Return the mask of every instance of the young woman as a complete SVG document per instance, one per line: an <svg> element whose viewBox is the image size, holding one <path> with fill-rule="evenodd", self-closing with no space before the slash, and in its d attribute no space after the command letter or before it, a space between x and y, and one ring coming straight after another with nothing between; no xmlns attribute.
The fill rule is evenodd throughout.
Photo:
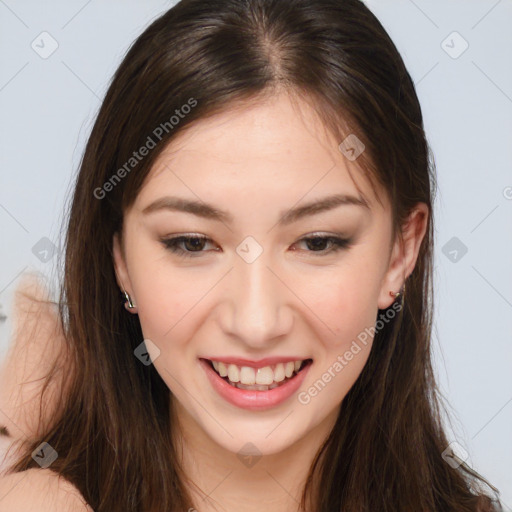
<svg viewBox="0 0 512 512"><path fill-rule="evenodd" d="M76 183L67 229L65 271L60 308L69 381L55 407L54 419L30 441L2 485L9 490L3 503L46 509L144 512L261 510L322 512L345 511L499 511L499 501L486 496L481 478L452 453L440 419L440 403L431 363L434 168L425 136L420 106L410 77L396 48L379 22L360 0L183 0L150 25L134 43L115 74L87 144ZM41 487L46 488L47 502L37 495Z"/></svg>

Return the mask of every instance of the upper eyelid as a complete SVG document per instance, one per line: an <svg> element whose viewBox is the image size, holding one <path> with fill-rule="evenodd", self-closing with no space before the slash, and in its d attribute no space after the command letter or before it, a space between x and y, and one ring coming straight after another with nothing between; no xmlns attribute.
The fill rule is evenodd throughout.
<svg viewBox="0 0 512 512"><path fill-rule="evenodd" d="M340 233L336 233L322 232L317 231L311 233L305 234L296 240L299 241L306 239L315 238L338 238L350 240L351 236L344 234ZM165 236L161 237L161 240L167 241L168 240L174 240L182 238L192 238L200 239L216 243L212 238L206 235L201 234L197 233L180 233L180 234Z"/></svg>

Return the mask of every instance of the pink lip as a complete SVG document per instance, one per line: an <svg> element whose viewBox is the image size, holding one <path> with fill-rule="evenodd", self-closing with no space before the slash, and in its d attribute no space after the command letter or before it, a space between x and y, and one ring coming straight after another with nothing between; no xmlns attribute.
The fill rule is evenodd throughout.
<svg viewBox="0 0 512 512"><path fill-rule="evenodd" d="M206 359L230 364L234 364L238 366L245 366L255 368L261 368L265 366L271 366L280 363L285 363L298 360L302 361L309 358L305 358L297 357L296 358L290 357L271 357L265 358L258 360L251 360L226 356L227 357L205 358Z"/></svg>
<svg viewBox="0 0 512 512"><path fill-rule="evenodd" d="M221 397L233 405L244 409L253 410L265 410L278 405L287 399L298 390L305 378L312 363L308 363L298 374L280 386L268 391L248 390L240 389L231 385L216 373L208 360L201 358L200 363L213 387Z"/></svg>

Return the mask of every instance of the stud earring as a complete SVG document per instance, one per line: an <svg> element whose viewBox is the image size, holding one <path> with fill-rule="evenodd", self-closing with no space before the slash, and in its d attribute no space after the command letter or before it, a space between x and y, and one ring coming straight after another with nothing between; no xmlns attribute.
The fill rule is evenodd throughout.
<svg viewBox="0 0 512 512"><path fill-rule="evenodd" d="M405 294L405 282L404 284L401 291L397 292L389 291L390 296L394 297L395 299L402 295L402 298Z"/></svg>
<svg viewBox="0 0 512 512"><path fill-rule="evenodd" d="M128 304L128 308L130 309L134 309L136 306L132 301L130 296L124 289L123 291L123 295L124 293L125 300Z"/></svg>

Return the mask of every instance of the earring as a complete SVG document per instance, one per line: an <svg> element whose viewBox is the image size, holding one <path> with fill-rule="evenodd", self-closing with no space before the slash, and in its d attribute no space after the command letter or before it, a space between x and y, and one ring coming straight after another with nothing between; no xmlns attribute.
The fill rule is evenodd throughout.
<svg viewBox="0 0 512 512"><path fill-rule="evenodd" d="M125 299L128 303L128 307L129 309L133 309L137 306L135 305L134 305L129 294L124 290L123 291L123 292Z"/></svg>
<svg viewBox="0 0 512 512"><path fill-rule="evenodd" d="M402 295L402 298L405 294L405 282L402 288L402 291L396 292L390 291L389 294L396 299L397 298L401 295ZM403 301L403 298L402 299Z"/></svg>

